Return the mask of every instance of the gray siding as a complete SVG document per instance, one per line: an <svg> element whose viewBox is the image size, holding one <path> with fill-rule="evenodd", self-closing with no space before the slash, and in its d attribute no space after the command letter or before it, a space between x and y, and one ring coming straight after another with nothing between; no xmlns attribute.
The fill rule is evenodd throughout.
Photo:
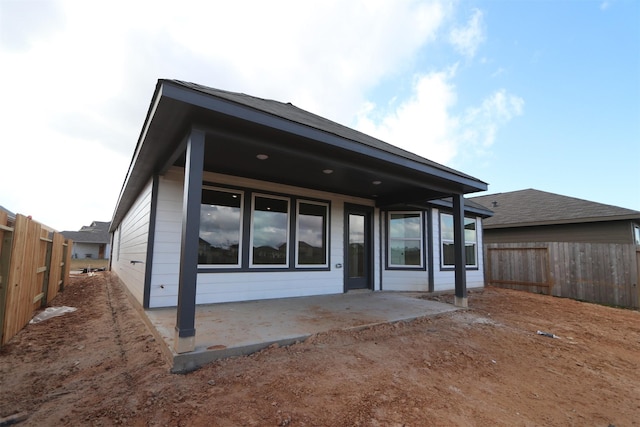
<svg viewBox="0 0 640 427"><path fill-rule="evenodd" d="M631 221L626 221L615 221L541 226L484 229L484 237L485 243L509 243L532 242L567 242L598 243L633 244L633 230Z"/></svg>

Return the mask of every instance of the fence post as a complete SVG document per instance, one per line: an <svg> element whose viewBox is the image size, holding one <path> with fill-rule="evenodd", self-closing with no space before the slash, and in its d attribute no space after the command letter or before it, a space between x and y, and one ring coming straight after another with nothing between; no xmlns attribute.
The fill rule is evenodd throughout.
<svg viewBox="0 0 640 427"><path fill-rule="evenodd" d="M53 240L48 238L51 233L47 232L47 239L41 238L41 240L46 242L45 268L43 280L42 285L43 298L41 300L41 306L44 307L48 303L49 299L49 281L51 270L51 264L53 248Z"/></svg>
<svg viewBox="0 0 640 427"><path fill-rule="evenodd" d="M6 312L6 299L8 284L9 267L10 263L12 245L13 229L14 228L8 227L8 216L6 212L0 211L0 346L4 341L4 328Z"/></svg>

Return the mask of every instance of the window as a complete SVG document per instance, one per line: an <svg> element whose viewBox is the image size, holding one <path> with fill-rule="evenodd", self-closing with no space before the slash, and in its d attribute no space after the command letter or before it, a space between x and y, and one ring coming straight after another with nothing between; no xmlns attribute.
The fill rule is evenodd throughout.
<svg viewBox="0 0 640 427"><path fill-rule="evenodd" d="M635 243L636 245L640 245L640 226L635 224L634 229Z"/></svg>
<svg viewBox="0 0 640 427"><path fill-rule="evenodd" d="M324 204L299 201L297 206L296 241L296 266L305 267L311 267L328 266L327 258L328 212L328 205Z"/></svg>
<svg viewBox="0 0 640 427"><path fill-rule="evenodd" d="M422 267L423 263L422 250L423 246L422 214L419 212L390 212L388 219L388 265L391 267Z"/></svg>
<svg viewBox="0 0 640 427"><path fill-rule="evenodd" d="M253 199L252 214L251 247L250 266L280 266L284 267L288 266L288 256L287 245L289 234L289 199L269 196L254 195Z"/></svg>
<svg viewBox="0 0 640 427"><path fill-rule="evenodd" d="M440 221L441 246L442 250L441 257L442 267L445 268L453 267L455 264L454 239L453 220L453 215L449 214L440 214ZM467 267L477 267L477 232L476 219L472 218L464 218L465 252L465 261Z"/></svg>
<svg viewBox="0 0 640 427"><path fill-rule="evenodd" d="M205 187L202 191L202 196L200 218L199 247L198 254L198 265L211 265L231 267L240 267L241 249L243 196L242 192L217 189L210 187Z"/></svg>

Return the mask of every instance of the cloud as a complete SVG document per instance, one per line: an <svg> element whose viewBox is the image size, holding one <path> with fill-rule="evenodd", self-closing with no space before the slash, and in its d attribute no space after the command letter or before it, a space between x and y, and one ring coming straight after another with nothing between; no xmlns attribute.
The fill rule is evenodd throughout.
<svg viewBox="0 0 640 427"><path fill-rule="evenodd" d="M432 160L443 163L450 161L456 155L455 142L452 138L458 125L458 119L450 115L449 110L455 105L457 100L455 88L450 81L455 73L455 67L447 71L429 73L415 78L411 97L405 101L387 111L380 112L374 104L370 103L366 104L358 115L356 123L356 128L363 132Z"/></svg>
<svg viewBox="0 0 640 427"><path fill-rule="evenodd" d="M111 215L158 78L174 78L286 102L344 124L353 125L356 110L358 129L437 161L448 162L457 156L462 124L474 121L455 112L457 97L454 81L456 67L418 75L411 81L423 52L449 34L448 41L462 54L471 58L484 40L483 12L475 9L466 23L449 31L457 3L442 0L392 2L364 0L314 0L302 2L293 0L214 2L185 1L178 6L166 0L132 2L116 1L105 3L73 1L50 1L43 8L23 7L24 2L2 1L0 13L2 32L0 63L12 65L0 68L0 121L0 139L12 145L2 153L14 159L10 167L0 168L0 181L21 183L12 188L0 188L0 202L11 210L29 213L54 228L77 229L93 220L106 220ZM375 89L392 80L412 87L408 96L395 86L387 97L369 101Z"/></svg>
<svg viewBox="0 0 640 427"><path fill-rule="evenodd" d="M449 36L449 41L459 53L468 58L474 57L479 45L485 41L485 34L483 18L483 12L475 8L465 27L456 27L451 30Z"/></svg>
<svg viewBox="0 0 640 427"><path fill-rule="evenodd" d="M471 107L456 115L457 91L452 81L456 73L456 67L452 67L445 71L434 72L416 77L411 97L394 108L384 110L371 103L366 103L358 116L356 127L363 132L422 156L443 164L451 164L455 157L468 158L486 155L495 141L498 130L524 111L524 100L501 89L486 97L479 106Z"/></svg>
<svg viewBox="0 0 640 427"><path fill-rule="evenodd" d="M498 130L505 125L515 117L523 114L524 108L524 100L517 96L509 94L504 89L500 89L484 99L480 106L468 108L464 113L460 121L461 125L457 137L458 146L465 146L465 157L481 156L485 154L490 147L494 144Z"/></svg>

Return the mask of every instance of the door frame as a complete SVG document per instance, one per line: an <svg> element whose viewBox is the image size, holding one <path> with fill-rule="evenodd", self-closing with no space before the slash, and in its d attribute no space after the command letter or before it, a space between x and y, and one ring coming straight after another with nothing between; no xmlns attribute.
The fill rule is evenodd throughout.
<svg viewBox="0 0 640 427"><path fill-rule="evenodd" d="M343 289L346 294L349 290L362 289L374 290L374 208L369 206L345 203L344 208L344 270ZM350 214L363 215L365 219L364 227L365 231L364 259L365 264L364 268L365 276L363 280L365 285L363 286L350 286L350 280L352 284L354 280L349 278L349 218Z"/></svg>

